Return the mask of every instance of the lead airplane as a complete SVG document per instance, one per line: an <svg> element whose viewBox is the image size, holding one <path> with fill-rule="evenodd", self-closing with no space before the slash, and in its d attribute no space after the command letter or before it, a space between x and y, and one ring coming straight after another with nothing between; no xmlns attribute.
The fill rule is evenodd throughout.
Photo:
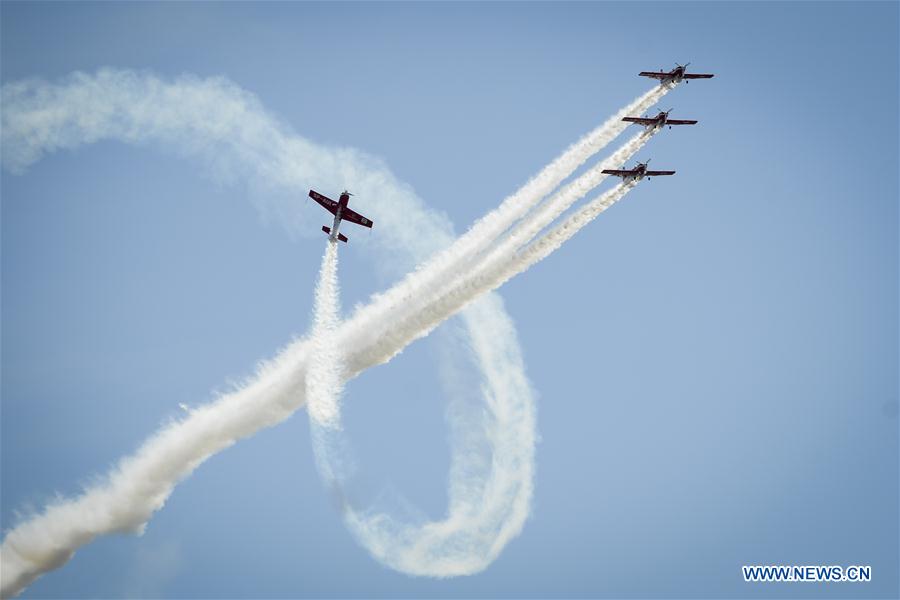
<svg viewBox="0 0 900 600"><path fill-rule="evenodd" d="M345 220L358 224L365 227L372 228L373 222L369 219L348 208L349 199L352 194L345 190L340 196L337 202L311 189L308 196L334 215L334 218L332 227L322 226L322 230L329 235L330 241L337 241L348 242L348 238L339 232L339 228L342 221Z"/></svg>
<svg viewBox="0 0 900 600"><path fill-rule="evenodd" d="M714 77L714 74L690 74L686 73L686 68L690 63L683 65L676 63L676 67L668 72L664 72L661 68L659 72L651 71L644 71L639 73L639 76L643 76L660 80L660 84L665 84L670 82L675 83L679 83L683 80L698 79L708 79Z"/></svg>
<svg viewBox="0 0 900 600"><path fill-rule="evenodd" d="M624 182L634 181L635 182L654 176L667 176L674 175L676 171L651 171L646 168L649 162L649 158L647 162L637 164L633 169L618 170L608 169L603 170L602 173L617 176L622 178Z"/></svg>
<svg viewBox="0 0 900 600"><path fill-rule="evenodd" d="M672 125L693 125L699 122L696 120L685 120L669 119L668 116L672 109L671 108L667 111L661 111L654 117L624 117L622 121L639 124L651 129L660 129L667 125L671 128Z"/></svg>

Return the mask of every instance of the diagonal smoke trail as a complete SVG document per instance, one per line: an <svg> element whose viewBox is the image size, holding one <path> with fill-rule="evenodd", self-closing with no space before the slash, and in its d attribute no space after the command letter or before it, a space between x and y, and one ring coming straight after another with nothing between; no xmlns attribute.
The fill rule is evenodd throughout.
<svg viewBox="0 0 900 600"><path fill-rule="evenodd" d="M367 364L380 364L393 358L397 345L385 342L393 338L406 339L409 330L418 330L422 325L421 315L428 313L428 308L442 302L447 294L460 287L460 281L468 281L475 275L486 271L493 272L512 260L518 250L527 243L575 202L608 177L601 170L618 167L632 156L655 134L657 130L649 130L637 134L609 157L602 161L540 205L520 222L485 255L467 261L460 259L460 270L465 269L465 274L461 274L448 281L437 284L430 289L424 286L413 295L404 298L402 302L395 299L395 309L398 313L389 322L390 326L368 329L359 334L364 337L345 340L343 344L366 347L381 353L377 355L367 355L363 361ZM353 317L368 320L373 316L362 309ZM421 329L421 336L427 335L431 330L428 326ZM347 367L353 371L355 361L348 359ZM619 185L610 193L614 195L624 186Z"/></svg>
<svg viewBox="0 0 900 600"><path fill-rule="evenodd" d="M492 249L486 260L489 264L495 260L501 260L535 237L538 233L551 223L576 202L602 183L609 176L601 171L608 169L618 169L646 144L658 130L654 129L640 132L634 136L608 158L601 161L596 165L541 205Z"/></svg>
<svg viewBox="0 0 900 600"><path fill-rule="evenodd" d="M608 176L602 170L619 168L647 143L658 130L654 129L640 132L631 138L609 157L603 160L534 209L503 238L490 249L485 257L479 259L479 269L488 270L498 264L508 260L514 253L531 240L576 202L602 183ZM456 285L455 279L451 284Z"/></svg>
<svg viewBox="0 0 900 600"><path fill-rule="evenodd" d="M607 208L619 200L635 186L635 182L622 182L593 201L555 228L521 251L507 257L505 261L486 261L472 265L468 275L459 279L453 286L420 310L395 323L393 328L373 344L354 345L362 340L360 329L364 329L355 318L348 320L338 333L339 343L348 348L355 348L346 354L344 364L348 378L352 377L371 365L386 363L413 340L426 336L439 324L485 293L493 290L546 257Z"/></svg>
<svg viewBox="0 0 900 600"><path fill-rule="evenodd" d="M432 323L439 323L465 306L469 302L483 294L497 288L513 277L525 271L551 254L608 208L620 200L636 185L635 181L620 183L577 211L560 224L503 263L490 263L486 261L480 265L471 276L461 282L439 302L432 305L430 313L420 315L420 320L416 327L420 331L434 329Z"/></svg>
<svg viewBox="0 0 900 600"><path fill-rule="evenodd" d="M652 88L627 105L569 148L515 193L507 198L495 209L474 223L468 231L459 237L449 246L418 267L390 290L376 297L365 309L372 312L375 322L387 324L393 321L388 314L391 308L402 304L407 311L409 302L417 301L412 291L430 287L436 282L451 281L458 269L465 269L472 259L523 217L588 159L606 146L630 125L621 118L633 114L641 114L656 103L677 84L668 83ZM552 205L561 206L556 217L569 205L601 182L605 177L599 171L622 163L635 153L658 130L649 130L637 135L632 141L600 166L568 186L562 197L571 199L567 206L563 200ZM381 335L383 328L371 331L373 336Z"/></svg>
<svg viewBox="0 0 900 600"><path fill-rule="evenodd" d="M449 227L426 213L413 193L378 162L354 150L322 148L294 135L264 110L256 98L223 79L181 78L170 84L148 75L125 71L102 70L95 75L76 74L58 86L35 80L2 85L2 149L4 163L13 170L22 170L48 152L105 139L117 139L132 143L163 143L204 161L215 173L250 179L275 189L298 191L309 180L324 181L336 187L349 182L365 196L387 200L371 210L389 254L402 253L418 260L451 241ZM8 532L0 549L0 596L14 595L40 575L65 563L80 546L103 534L142 530L150 516L162 507L176 484L209 457L241 439L284 420L304 403L311 343L299 339L265 363L245 385L163 428L112 470L102 484L90 488L77 498L55 502ZM487 563L520 531L529 511L533 470L534 436L534 406L513 326L496 296L489 296L465 310L463 320L483 380L492 433L496 434L496 451L511 468L485 476L488 503L476 504L472 519L486 525L478 530L489 549ZM379 312L364 308L335 331L335 342L358 341L345 361L347 378L389 358L422 334L408 329L401 335L371 339L366 330L389 322L375 322ZM471 286L468 292L457 292L442 305L421 307L425 327L453 313L447 310L472 302ZM414 294L408 287L400 293L395 290L372 300L387 305L391 314L403 313L403 301ZM514 222L514 212L480 226L485 238L504 230L502 221ZM470 456L455 453L452 470L466 470ZM470 570L479 566L451 564L447 572ZM450 487L451 508L463 493ZM473 234L472 248L490 243ZM295 223L292 212L285 217Z"/></svg>
<svg viewBox="0 0 900 600"><path fill-rule="evenodd" d="M617 202L638 183L634 181L620 183L607 193L600 196L577 211L559 225L520 252L516 259L507 265L502 276L505 281L547 257L603 212Z"/></svg>

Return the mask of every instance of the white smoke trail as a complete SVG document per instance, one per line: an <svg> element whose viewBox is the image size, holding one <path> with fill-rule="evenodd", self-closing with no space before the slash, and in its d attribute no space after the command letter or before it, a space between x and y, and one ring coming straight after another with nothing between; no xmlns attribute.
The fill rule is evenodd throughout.
<svg viewBox="0 0 900 600"><path fill-rule="evenodd" d="M399 254L418 262L452 240L448 225L424 210L419 200L380 163L354 150L320 147L294 135L264 111L257 99L225 80L184 77L168 84L152 76L125 71L104 70L93 76L77 73L58 86L35 80L2 86L2 147L4 164L20 171L47 152L107 138L134 143L158 142L206 162L216 173L237 175L302 196L307 181L315 180L333 187L349 184L363 195L384 200L365 210L379 222L379 240L385 244L387 259ZM245 385L164 428L116 466L101 482L74 499L59 499L7 532L0 550L0 596L15 595L41 574L65 563L78 548L100 535L125 531L140 532L153 512L161 508L177 483L211 455L258 430L281 422L303 404L308 344L303 340L293 343L266 364ZM515 331L498 298L487 297L464 316L465 329L478 341L478 359L504 368L481 368L487 378L482 383L486 395L517 397L522 413L533 414L533 393L525 376ZM520 419L509 426L522 432L515 458L526 465L510 478L518 482L514 498L494 517L506 520L500 527L506 540L519 531L528 513L531 490L534 419ZM454 468L466 469L468 455L457 453L453 458ZM481 332L494 330L496 335L483 340ZM289 225L296 224L292 213L284 213Z"/></svg>
<svg viewBox="0 0 900 600"><path fill-rule="evenodd" d="M11 168L21 170L47 152L108 138L139 143L150 141L173 145L184 153L204 159L217 172L248 175L271 186L298 191L306 181L350 182L367 196L391 200L372 209L388 248L420 257L449 240L446 226L435 222L420 207L420 202L381 165L356 151L321 148L291 134L263 110L256 99L222 79L201 80L183 78L170 85L151 76L119 71L102 71L95 76L76 74L65 84L59 86L33 81L2 86L2 159ZM13 595L43 573L66 562L77 548L102 534L141 530L151 515L163 505L177 483L207 458L243 437L284 420L303 403L309 344L298 340L261 367L255 377L239 389L169 425L146 442L135 454L122 460L103 483L70 500L59 501L8 532L0 549L0 594ZM487 497L491 502L473 506L483 514L471 516L484 525L478 541L488 546L492 557L519 531L528 514L533 472L534 414L532 393L525 377L514 329L497 297L491 297L466 311L464 321L478 356L489 403L496 398L514 398L513 410L501 403L492 415L498 431L514 434L498 437L499 447L507 446L508 465L488 479L488 486L505 492ZM349 378L420 336L411 331L385 339L366 339L367 311L362 309L354 319L341 325L334 337L360 341L346 362ZM464 470L467 456L455 455L452 470ZM450 489L450 505L456 502L460 490ZM401 303L410 293L391 293ZM433 322L439 311L431 310L425 322ZM459 566L451 563L445 572L452 574ZM387 303L395 313L400 309L394 301Z"/></svg>
<svg viewBox="0 0 900 600"><path fill-rule="evenodd" d="M636 183L631 181L620 183L600 196L520 252L508 257L505 261L482 261L473 265L468 275L457 280L454 285L422 310L409 314L407 319L396 322L394 327L381 338L377 344L349 352L345 357L345 367L350 377L366 366L387 362L413 339L424 337L442 322L482 295L497 288L510 279L546 257L607 208L623 197ZM341 328L340 344L353 344L358 332L354 327Z"/></svg>
<svg viewBox="0 0 900 600"><path fill-rule="evenodd" d="M507 385L496 387L497 393L486 392L483 403L469 404L463 401L454 402L448 417L452 435L452 462L448 485L449 499L446 513L439 519L398 518L391 511L374 506L359 508L351 504L345 505L344 519L359 542L381 562L401 572L422 576L447 577L477 573L488 567L508 542L520 532L527 516L533 485L535 430L535 411L532 403L522 402L513 390L527 385L520 370L507 370L505 360L489 359L486 347L493 344L491 336L498 335L503 339L515 333L509 318L493 321L490 328L473 328L469 337L478 366L489 379L508 379ZM344 485L352 474L346 467L354 464L346 452L347 443L339 443L316 448L318 461L329 466L325 470L343 476Z"/></svg>
<svg viewBox="0 0 900 600"><path fill-rule="evenodd" d="M328 239L315 291L314 316L311 334L311 353L306 378L307 409L310 417L318 426L333 428L340 426L340 411L339 404L343 382L342 361L339 350L333 338L339 322L339 298L337 268L337 242Z"/></svg>
<svg viewBox="0 0 900 600"><path fill-rule="evenodd" d="M485 395L485 405L456 401L448 415L454 447L451 452L453 463L448 483L450 499L446 515L438 520L400 518L372 507L360 509L347 492L356 464L340 422L340 406L335 397L340 393L340 382L316 376L312 369L322 369L326 374L338 364L339 357L324 359L311 358L307 389L311 433L317 468L326 487L339 503L345 521L359 542L379 561L399 571L414 575L445 577L470 574L483 570L493 561L508 541L519 532L525 518L532 485L535 410L530 402L524 402L514 391L528 388L519 369L508 369L507 359L498 360L486 348L495 343L491 339L515 339L514 328L509 320L476 318L471 325L471 347L476 356L475 364L489 381L507 378L512 380ZM320 306L329 299L317 291L317 323ZM511 503L516 518L506 518ZM493 324L489 330L482 327L489 321ZM327 406L327 410L313 409L320 405ZM309 385L315 376L318 385Z"/></svg>
<svg viewBox="0 0 900 600"><path fill-rule="evenodd" d="M638 183L633 180L626 182L619 183L616 187L592 201L577 211L563 222L522 251L515 260L506 266L502 276L501 284L514 276L547 257L603 212L620 200L630 190Z"/></svg>
<svg viewBox="0 0 900 600"><path fill-rule="evenodd" d="M430 331L435 326L483 294L499 287L513 277L525 271L551 254L604 211L624 197L638 182L633 181L621 182L589 203L506 261L502 263L483 261L471 275L461 281L437 303L433 304L429 314L421 314L415 328L421 331Z"/></svg>
<svg viewBox="0 0 900 600"><path fill-rule="evenodd" d="M467 268L471 260L520 219L587 160L621 134L629 125L622 117L634 114L642 114L676 86L673 82L654 87L610 117L601 125L574 144L515 193L507 198L495 209L474 223L472 227L449 246L407 275L400 283L384 294L375 297L365 309L372 313L371 317L378 325L368 333L373 337L379 337L397 316L389 313L391 305L410 312L410 302L427 303L432 299L422 297L421 290L430 289L439 294L438 282L453 282L458 271ZM658 130L652 129L639 134L601 165L587 173L571 184L543 209L537 222L549 223L575 201L598 185L605 177L599 170L620 165L642 147ZM546 219L555 210L555 215Z"/></svg>
<svg viewBox="0 0 900 600"><path fill-rule="evenodd" d="M339 481L346 477L347 467L344 463L338 446L342 441L339 437L342 428L340 403L344 385L343 360L335 340L335 333L339 324L340 302L337 272L338 246L336 241L329 240L326 244L315 292L313 324L311 333L309 365L306 374L306 399L312 444L314 449L317 469L328 490L340 501L344 496ZM329 462L323 461L324 447L335 459Z"/></svg>
<svg viewBox="0 0 900 600"><path fill-rule="evenodd" d="M459 263L464 266L465 274L459 274L449 281L434 286L430 289L426 287L396 303L398 314L393 315L390 326L361 332L363 338L341 341L349 346L361 345L366 340L365 347L380 354L368 354L362 359L364 364L379 364L389 361L398 350L399 344L391 343L391 339L406 340L412 330L420 330L420 336L426 336L432 328L423 325L422 315L428 314L431 307L441 304L447 294L453 293L462 285L485 272L493 273L514 259L516 252L574 203L608 177L601 170L618 167L632 156L655 134L657 130L649 130L638 133L615 152L559 191L522 220L483 257ZM357 356L353 354L347 357L346 367L352 372L356 372ZM371 317L363 308L353 317L364 319ZM609 193L614 197L623 186L619 185ZM380 343L373 343L372 338L380 339ZM411 310L412 305L421 310ZM440 323L442 318L434 323Z"/></svg>
<svg viewBox="0 0 900 600"><path fill-rule="evenodd" d="M649 141L658 129L644 130L633 137L608 158L601 161L537 208L492 249L481 265L481 269L490 269L492 265L505 260L556 219L575 202L583 197L603 182L609 176L601 172L606 169L618 169Z"/></svg>

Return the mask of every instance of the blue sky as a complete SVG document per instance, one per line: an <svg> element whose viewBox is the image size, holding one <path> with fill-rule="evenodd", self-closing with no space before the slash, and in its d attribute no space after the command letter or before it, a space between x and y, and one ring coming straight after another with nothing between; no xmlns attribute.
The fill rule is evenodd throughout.
<svg viewBox="0 0 900 600"><path fill-rule="evenodd" d="M180 486L143 535L102 538L29 588L22 597L815 597L896 597L898 593L898 41L897 3L174 4L2 3L2 83L33 77L53 79L106 66L150 71L162 77L223 75L248 91L299 134L321 144L357 147L381 158L461 232L569 144L650 86L635 73L686 61L717 78L681 86L662 101L675 117L700 119L700 126L661 133L639 155L679 174L644 183L558 252L502 289L539 399L537 474L532 518L484 574L450 580L411 578L383 568L354 543L317 480L303 413L214 457ZM21 175L2 172L2 525L10 528L16 511L80 489L178 412L178 403L205 402L308 327L324 212L304 205L309 236L287 229L259 210L265 191L217 182L202 167L165 147L101 143L50 155ZM436 340L427 339L349 384L346 424L372 481L396 489L432 516L444 511L448 454ZM872 564L869 584L752 585L742 582L741 564ZM341 262L343 304L349 308L391 282L365 239L352 239Z"/></svg>

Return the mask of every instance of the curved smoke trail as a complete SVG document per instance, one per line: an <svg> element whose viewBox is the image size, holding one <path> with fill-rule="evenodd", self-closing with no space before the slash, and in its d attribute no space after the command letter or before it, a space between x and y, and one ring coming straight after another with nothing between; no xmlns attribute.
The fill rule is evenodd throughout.
<svg viewBox="0 0 900 600"><path fill-rule="evenodd" d="M452 242L448 224L439 222L422 209L420 201L379 162L355 150L322 148L294 135L266 112L256 98L223 79L182 78L169 84L149 75L104 69L95 75L76 74L59 86L32 80L2 86L2 159L9 169L20 171L46 153L103 139L116 139L133 143L162 143L203 161L218 175L249 176L262 185L295 193L312 180L335 188L350 183L366 197L390 200L366 209L379 222L382 242L389 250L419 259ZM136 453L122 460L103 482L74 499L59 501L7 532L0 550L3 597L15 594L41 574L65 563L77 548L106 533L141 530L154 512L162 507L175 485L208 457L244 437L284 420L303 404L310 343L301 339L284 349L241 388L195 410L184 420L171 424L146 441ZM498 549L520 531L530 506L534 432L533 396L525 376L514 328L497 297L489 296L463 314L484 377L489 403L498 396L516 399L516 411L493 415L499 422L505 419L519 432L513 441L514 461L504 475L513 494L483 509L494 512L489 547ZM346 363L348 378L398 352L418 335L388 339L389 352L377 347L382 341L360 337L361 325L371 324L365 308L336 331L335 338L360 340ZM374 305L392 296L401 302L407 295L394 292L373 298ZM458 469L467 457L454 457L453 469ZM459 490L450 489L451 506ZM397 300L385 303L396 311ZM297 218L284 211L291 224Z"/></svg>
<svg viewBox="0 0 900 600"><path fill-rule="evenodd" d="M364 210L379 221L379 240L390 259L401 254L411 263L419 262L452 241L449 224L426 211L409 188L397 180L380 162L355 150L319 147L295 135L268 114L253 96L221 78L203 79L183 77L170 84L149 75L125 71L102 70L94 76L78 73L56 85L34 80L2 86L2 157L7 168L20 171L46 153L102 139L161 144L204 162L215 173L248 178L276 190L289 191L294 205L310 180L334 188L350 183L361 195L384 200ZM176 484L211 455L265 427L279 423L303 405L309 346L301 339L280 352L239 389L197 409L184 419L164 428L116 466L101 482L76 498L58 500L6 533L0 552L0 595L15 595L38 576L65 563L77 549L101 534L142 530L149 517L164 504ZM526 379L515 332L498 298L486 298L462 321L469 332L489 330L499 322L510 326L490 340L479 342L482 356L505 365L506 375L482 382L488 393L513 395L532 414L534 395ZM510 524L504 529L518 532L528 513L531 471L527 468L517 476L526 480L516 501L508 504L502 515ZM533 446L518 449L528 462L533 454ZM296 225L296 214L286 212L282 221ZM533 419L522 424L533 430Z"/></svg>
<svg viewBox="0 0 900 600"><path fill-rule="evenodd" d="M452 433L451 472L448 483L449 498L447 514L439 520L399 519L392 514L372 507L360 509L347 492L357 464L342 430L339 401L343 382L337 374L344 369L330 315L336 314L336 286L328 283L333 274L326 256L317 290L312 346L321 355L311 358L307 378L307 398L311 436L317 468L326 487L340 504L343 519L360 543L380 562L407 574L443 577L471 574L486 568L521 528L522 520L507 515L527 516L532 487L534 432L534 411L531 403L522 401L516 390L528 388L523 368L509 370L507 359L492 352L493 339L515 339L515 331L510 319L488 318L491 308L477 305L463 317L473 321L468 324L475 363L488 383L511 379L502 385L491 385L486 391L483 406L455 400L448 415ZM490 331L481 327L488 322L493 322Z"/></svg>

